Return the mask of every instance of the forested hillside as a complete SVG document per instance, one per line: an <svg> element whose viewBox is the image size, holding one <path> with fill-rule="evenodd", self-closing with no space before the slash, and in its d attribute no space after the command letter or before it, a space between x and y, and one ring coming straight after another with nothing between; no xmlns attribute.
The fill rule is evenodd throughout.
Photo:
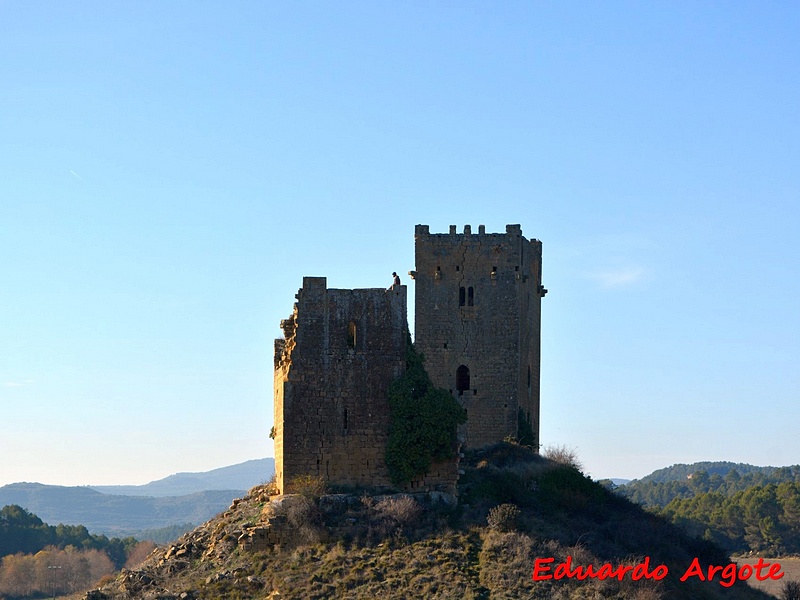
<svg viewBox="0 0 800 600"><path fill-rule="evenodd" d="M0 509L0 557L17 553L34 554L49 546L54 546L62 549L70 546L85 550L103 550L117 567L124 565L131 548L139 542L131 537L123 539L115 538L110 539L104 535L91 535L83 525L62 525L53 526L45 523L36 515L17 505L9 505Z"/></svg>
<svg viewBox="0 0 800 600"><path fill-rule="evenodd" d="M700 494L715 492L727 497L755 486L765 486L769 484L800 483L800 466L780 467L756 467L745 464L719 462L715 463L696 463L692 465L675 465L666 469L661 469L646 477L615 488L618 493L646 507L664 507L674 500L692 498ZM694 469L687 472L687 468Z"/></svg>
<svg viewBox="0 0 800 600"><path fill-rule="evenodd" d="M717 543L730 552L761 552L773 555L800 554L800 466L782 467L756 467L732 463L697 463L693 465L680 465L657 471L653 475L615 489L620 494L669 519L692 534ZM684 472L686 467L708 466L712 471L696 470L679 479L672 479L673 475Z"/></svg>
<svg viewBox="0 0 800 600"><path fill-rule="evenodd" d="M662 483L677 480L684 480L694 473L704 471L710 476L717 474L723 476L735 469L741 475L747 475L753 473L762 473L767 475L779 467L767 466L757 466L744 463L736 463L728 461L703 461L689 464L678 463L666 468L659 469L648 475L638 480L634 480L634 483L643 482Z"/></svg>
<svg viewBox="0 0 800 600"><path fill-rule="evenodd" d="M716 542L730 552L743 552L747 551L762 552L772 556L800 553L800 483L785 482L780 484L756 485L728 496L718 491L702 493L688 499L675 499L659 512L691 533Z"/></svg>
<svg viewBox="0 0 800 600"><path fill-rule="evenodd" d="M60 524L55 526L44 523L39 517L16 505L9 505L0 509L0 597L6 596L18 598L33 597L45 593L66 593L86 589L104 575L110 574L126 565L134 564L144 559L155 546L151 543L141 543L133 538L122 539L90 534L86 527Z"/></svg>

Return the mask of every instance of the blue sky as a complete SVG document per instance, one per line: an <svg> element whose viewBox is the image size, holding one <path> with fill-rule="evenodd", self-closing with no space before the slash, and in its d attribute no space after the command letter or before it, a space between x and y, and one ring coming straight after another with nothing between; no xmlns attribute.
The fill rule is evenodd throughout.
<svg viewBox="0 0 800 600"><path fill-rule="evenodd" d="M327 276L330 287L382 287L414 267L413 230L418 222L445 233L450 224L483 224L492 232L514 223L544 244L542 395L542 442L575 447L591 476L634 478L677 462L727 460L776 465L800 463L798 274L800 209L800 7L789 2L338 2L0 2L0 463L0 485L20 480L62 484L144 483L178 471L201 471L272 454L272 347L305 275Z"/></svg>

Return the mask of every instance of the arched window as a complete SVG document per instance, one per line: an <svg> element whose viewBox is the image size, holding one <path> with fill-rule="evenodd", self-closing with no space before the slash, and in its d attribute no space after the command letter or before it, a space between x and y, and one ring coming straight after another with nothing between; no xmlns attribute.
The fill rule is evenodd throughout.
<svg viewBox="0 0 800 600"><path fill-rule="evenodd" d="M356 326L354 322L350 321L347 327L347 344L350 349L355 349L356 345Z"/></svg>
<svg viewBox="0 0 800 600"><path fill-rule="evenodd" d="M474 302L474 289L471 285L468 289L468 292L467 297L468 295L467 302L468 306L473 306Z"/></svg>
<svg viewBox="0 0 800 600"><path fill-rule="evenodd" d="M470 374L469 369L466 365L462 365L457 368L456 374L456 388L458 391L459 396L463 395L463 392L470 389Z"/></svg>
<svg viewBox="0 0 800 600"><path fill-rule="evenodd" d="M459 290L459 306L462 307L465 305L466 291L464 287L460 287Z"/></svg>

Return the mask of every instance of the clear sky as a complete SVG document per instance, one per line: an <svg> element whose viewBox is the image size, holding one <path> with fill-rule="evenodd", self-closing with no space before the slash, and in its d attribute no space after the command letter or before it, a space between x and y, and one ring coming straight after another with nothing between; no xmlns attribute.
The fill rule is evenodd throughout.
<svg viewBox="0 0 800 600"><path fill-rule="evenodd" d="M404 2L0 1L0 484L21 481L67 484L143 483L180 471L202 471L272 454L272 350L304 275L327 276L330 287L382 287L414 267L413 231L418 222L444 233L450 224L485 224L490 233L516 222L544 248L542 443L575 447L591 476L634 478L677 462L724 460L776 465L799 463L800 247L800 4L789 2Z"/></svg>

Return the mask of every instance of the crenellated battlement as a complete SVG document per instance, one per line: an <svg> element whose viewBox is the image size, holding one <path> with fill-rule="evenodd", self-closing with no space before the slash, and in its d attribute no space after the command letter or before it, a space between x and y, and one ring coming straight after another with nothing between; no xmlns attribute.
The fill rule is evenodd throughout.
<svg viewBox="0 0 800 600"><path fill-rule="evenodd" d="M519 224L508 224L504 233L487 233L484 225L479 225L477 235L468 224L460 234L452 224L448 233L430 233L428 225L417 225L415 229L415 344L426 357L426 368L435 384L450 390L459 397L468 414L468 421L463 436L466 446L476 447L519 436L519 419L530 423L534 444L538 444L541 298L548 292L541 283L542 243L537 239L526 240Z"/></svg>

